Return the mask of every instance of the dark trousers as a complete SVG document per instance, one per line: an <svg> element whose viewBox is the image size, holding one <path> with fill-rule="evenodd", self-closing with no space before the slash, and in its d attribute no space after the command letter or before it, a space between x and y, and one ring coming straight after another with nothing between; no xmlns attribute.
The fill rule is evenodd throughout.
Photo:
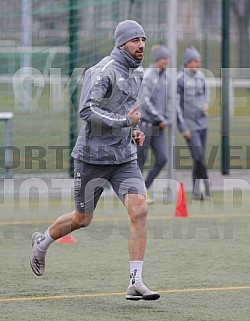
<svg viewBox="0 0 250 321"><path fill-rule="evenodd" d="M164 129L160 129L159 126L153 126L149 123L142 122L140 125L140 129L144 132L145 136L145 140L143 146L139 146L137 150L138 158L138 165L143 173L143 168L146 161L149 147L151 147L154 155L155 161L152 168L150 170L145 182L146 187L149 188L156 177L157 177L161 170L167 162L167 149L166 140L164 132Z"/></svg>
<svg viewBox="0 0 250 321"><path fill-rule="evenodd" d="M190 140L186 140L193 160L192 174L193 184L193 193L196 194L200 194L200 188L199 184L201 179L205 180L204 181L205 189L205 193L208 194L210 193L210 182L207 180L209 179L208 174L206 161L205 157L205 153L207 140L207 129L203 129L205 130L193 131L192 132L192 136Z"/></svg>

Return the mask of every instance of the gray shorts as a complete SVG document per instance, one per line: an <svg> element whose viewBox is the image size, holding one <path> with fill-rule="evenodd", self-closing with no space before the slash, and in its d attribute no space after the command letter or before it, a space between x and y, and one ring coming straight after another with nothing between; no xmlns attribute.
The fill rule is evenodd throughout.
<svg viewBox="0 0 250 321"><path fill-rule="evenodd" d="M83 162L75 159L74 162L74 191L75 207L78 212L87 214L93 212L102 193L106 185L110 183L113 189L123 203L125 194L137 194L145 196L146 194L145 182L136 160L122 164L116 165L96 165Z"/></svg>

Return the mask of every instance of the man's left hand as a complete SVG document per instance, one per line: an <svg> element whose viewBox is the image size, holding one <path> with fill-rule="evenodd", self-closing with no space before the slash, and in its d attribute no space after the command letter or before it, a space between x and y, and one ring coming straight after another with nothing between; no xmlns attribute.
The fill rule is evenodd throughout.
<svg viewBox="0 0 250 321"><path fill-rule="evenodd" d="M143 132L138 130L133 130L132 134L132 138L133 137L135 141L138 146L142 146L144 142L145 138L145 136Z"/></svg>
<svg viewBox="0 0 250 321"><path fill-rule="evenodd" d="M166 121L162 121L159 125L160 129L163 129L167 127L167 122Z"/></svg>

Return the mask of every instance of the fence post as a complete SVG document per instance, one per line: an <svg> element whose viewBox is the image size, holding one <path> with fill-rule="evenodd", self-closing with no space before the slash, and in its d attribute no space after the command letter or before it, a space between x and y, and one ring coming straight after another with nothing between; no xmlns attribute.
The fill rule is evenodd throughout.
<svg viewBox="0 0 250 321"><path fill-rule="evenodd" d="M69 77L73 76L72 77L70 83L69 91L71 103L70 104L70 154L75 145L77 137L78 132L77 125L77 112L78 108L77 89L76 83L77 81L77 75L72 73L77 66L78 50L78 35L77 37L78 29L78 7L77 9L78 0L70 0L70 15L69 36L70 53L69 62ZM71 156L69 154L70 160L70 164L69 173L72 178L74 175L74 162Z"/></svg>
<svg viewBox="0 0 250 321"><path fill-rule="evenodd" d="M167 19L168 27L168 33L167 37L168 41L168 47L170 51L170 67L169 71L171 75L171 79L172 81L171 85L172 107L171 123L168 127L167 136L168 134L168 149L169 153L168 162L168 179L172 181L175 177L174 164L174 147L176 143L176 110L175 106L176 102L176 91L177 69L177 42L178 36L177 32L178 10L178 0L169 0L167 9L168 11ZM169 202L174 201L172 196L174 195L170 194L166 196Z"/></svg>
<svg viewBox="0 0 250 321"><path fill-rule="evenodd" d="M230 150L229 131L230 133L229 126L229 117L230 119L229 110L230 106L229 89L230 69L229 71L230 63L230 0L223 0L222 3L222 138L221 136L222 142L222 159L221 170L223 175L228 175L230 167Z"/></svg>

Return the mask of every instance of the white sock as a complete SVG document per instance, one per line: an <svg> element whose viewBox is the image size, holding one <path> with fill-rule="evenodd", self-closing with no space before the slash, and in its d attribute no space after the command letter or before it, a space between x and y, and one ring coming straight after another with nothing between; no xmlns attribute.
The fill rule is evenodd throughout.
<svg viewBox="0 0 250 321"><path fill-rule="evenodd" d="M37 243L37 247L38 251L43 252L41 253L46 253L47 250L51 243L54 242L54 239L52 239L49 233L49 229L47 229L40 239L38 239Z"/></svg>
<svg viewBox="0 0 250 321"><path fill-rule="evenodd" d="M130 285L132 285L138 282L141 282L142 269L143 261L130 261Z"/></svg>

